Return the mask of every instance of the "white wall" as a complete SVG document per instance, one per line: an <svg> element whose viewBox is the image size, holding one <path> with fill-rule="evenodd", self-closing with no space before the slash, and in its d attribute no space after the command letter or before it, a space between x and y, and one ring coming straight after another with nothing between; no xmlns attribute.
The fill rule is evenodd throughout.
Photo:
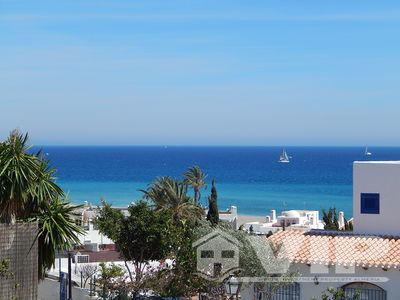
<svg viewBox="0 0 400 300"><path fill-rule="evenodd" d="M373 284L377 285L387 291L387 300L399 300L400 272L396 269L389 269L388 271L384 271L380 268L370 268L367 270L360 268L355 268L355 273L343 274L336 274L334 266L328 268L330 273L326 274L315 274L310 272L311 268L304 264L299 264L292 268L299 271L302 276L313 277L317 276L317 278L322 277L334 276L343 277L374 277L389 278L389 281L385 282L374 282ZM352 280L344 282L321 282L317 285L313 283L300 283L300 299L309 300L313 297L321 297L321 293L330 286L337 288L341 287L348 283L352 282ZM359 282L364 280L354 280Z"/></svg>
<svg viewBox="0 0 400 300"><path fill-rule="evenodd" d="M400 213L400 162L354 162L353 169L353 204L354 232L359 233L387 234L400 235L399 219ZM380 193L380 214L361 214L360 209L360 193Z"/></svg>
<svg viewBox="0 0 400 300"><path fill-rule="evenodd" d="M333 280L330 282L321 282L317 285L312 282L300 282L300 300L309 300L313 297L320 299L322 292L331 286L338 288L343 286L353 281L346 281L352 277L358 277L357 279L361 277L375 277L388 278L388 282L374 282L373 284L377 285L387 291L387 300L398 300L400 297L400 271L397 269L389 269L387 272L379 268L370 268L367 270L360 268L355 268L355 273L343 274L336 274L334 266L328 268L329 272L328 274L319 274L311 273L311 268L305 264L293 264L290 271L297 271L304 277L313 277L317 276L317 278L330 276L347 277L345 282L336 282ZM246 286L242 292L242 300L254 300L253 286Z"/></svg>

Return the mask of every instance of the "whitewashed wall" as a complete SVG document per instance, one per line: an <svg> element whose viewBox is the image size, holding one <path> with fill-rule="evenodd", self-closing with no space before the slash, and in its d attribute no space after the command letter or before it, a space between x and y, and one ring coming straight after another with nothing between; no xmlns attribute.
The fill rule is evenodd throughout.
<svg viewBox="0 0 400 300"><path fill-rule="evenodd" d="M354 273L342 274L337 274L337 276L348 277L381 277L390 279L386 282L374 282L374 284L386 290L387 294L387 300L396 300L400 299L400 271L396 269L389 269L387 272L379 268L370 268L367 270L360 268L355 268ZM300 282L300 300L309 300L313 297L321 298L322 292L331 286L338 288L352 282L353 281L348 281L344 282L321 282L317 285L313 283L306 283ZM294 264L291 271L298 271L303 277L312 277L317 276L318 278L328 276L335 276L335 267L328 267L329 273L327 274L319 274L311 273L311 268L304 264ZM256 299L253 290L253 286L249 286L244 288L241 294L243 300L252 300Z"/></svg>
<svg viewBox="0 0 400 300"><path fill-rule="evenodd" d="M354 162L353 169L353 204L354 232L359 233L387 234L400 235L399 219L400 215L400 162ZM360 214L360 193L380 193L380 214Z"/></svg>

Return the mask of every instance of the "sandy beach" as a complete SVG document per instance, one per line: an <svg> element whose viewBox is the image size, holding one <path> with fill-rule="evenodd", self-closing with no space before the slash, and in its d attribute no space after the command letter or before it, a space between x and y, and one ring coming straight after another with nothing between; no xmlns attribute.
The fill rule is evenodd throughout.
<svg viewBox="0 0 400 300"><path fill-rule="evenodd" d="M239 214L238 217L238 226L239 226L245 223L252 222L265 222L266 218L265 216L259 216L247 215Z"/></svg>

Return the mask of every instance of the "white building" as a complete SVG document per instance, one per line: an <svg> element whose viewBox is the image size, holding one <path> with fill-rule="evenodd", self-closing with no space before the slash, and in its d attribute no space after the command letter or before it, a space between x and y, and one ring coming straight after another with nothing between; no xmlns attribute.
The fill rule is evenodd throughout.
<svg viewBox="0 0 400 300"><path fill-rule="evenodd" d="M352 295L357 290L361 291L361 299L378 300L400 300L400 228L398 224L400 208L400 162L354 162L353 171L354 178L353 195L353 216L354 232L314 230L305 231L293 230L280 231L269 238L273 242L283 244L286 255L291 262L290 270L299 272L300 276L297 282L290 286L282 287L270 298L265 293L258 291L251 285L246 287L242 294L242 299L287 299L308 300L314 297L321 298L321 293L330 286L343 289L347 295Z"/></svg>
<svg viewBox="0 0 400 300"><path fill-rule="evenodd" d="M231 206L230 208L224 211L219 211L219 219L226 222L231 223L231 224L234 229L238 229L238 216L237 207L235 206Z"/></svg>
<svg viewBox="0 0 400 300"><path fill-rule="evenodd" d="M244 224L244 229L248 231L252 231L257 234L267 234L270 232L274 232L280 229L289 227L293 228L304 229L324 229L324 224L319 218L319 211L301 210L293 210L283 211L281 216L276 217L276 211L271 209L269 217L267 215L265 222L250 222Z"/></svg>
<svg viewBox="0 0 400 300"><path fill-rule="evenodd" d="M354 232L361 233L391 234L396 235L400 235L399 221L400 203L400 161L388 161L384 162L374 161L367 162L355 162L353 176L353 214L355 222L354 225Z"/></svg>

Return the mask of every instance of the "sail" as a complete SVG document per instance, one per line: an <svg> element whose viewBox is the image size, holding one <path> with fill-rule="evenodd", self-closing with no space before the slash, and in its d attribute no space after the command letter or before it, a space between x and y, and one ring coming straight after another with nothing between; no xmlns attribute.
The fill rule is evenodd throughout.
<svg viewBox="0 0 400 300"><path fill-rule="evenodd" d="M284 159L287 160L289 159L286 151L284 151L283 154Z"/></svg>
<svg viewBox="0 0 400 300"><path fill-rule="evenodd" d="M289 158L285 150L283 149L282 153L281 153L279 161L282 162L289 162Z"/></svg>

